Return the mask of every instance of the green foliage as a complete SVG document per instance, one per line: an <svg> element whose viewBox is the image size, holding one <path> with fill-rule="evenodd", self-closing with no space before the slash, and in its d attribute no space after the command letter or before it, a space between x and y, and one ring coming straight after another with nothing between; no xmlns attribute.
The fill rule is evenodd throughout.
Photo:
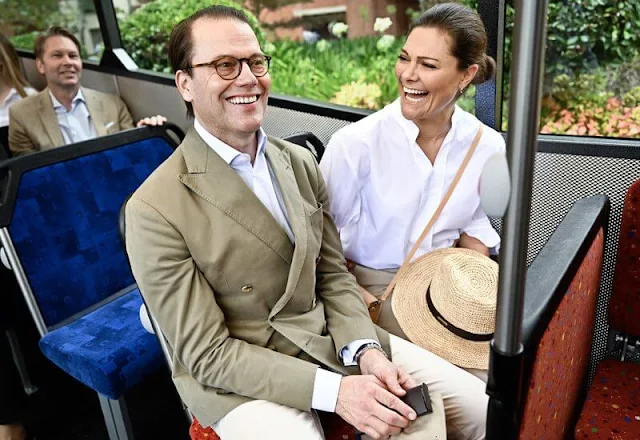
<svg viewBox="0 0 640 440"><path fill-rule="evenodd" d="M635 107L640 106L640 87L635 87L625 94L622 99L622 105L626 107Z"/></svg>
<svg viewBox="0 0 640 440"><path fill-rule="evenodd" d="M16 49L23 49L29 51L34 51L34 46L35 40L40 32L34 31L29 33L18 35L10 38L10 40Z"/></svg>
<svg viewBox="0 0 640 440"><path fill-rule="evenodd" d="M354 39L322 40L314 44L305 44L286 40L274 42L274 47L271 74L274 92L328 101L335 97L344 86L353 83L352 89L366 89L368 85L376 85L380 93L373 98L374 108L380 108L397 97L397 84L394 74L395 60L404 42L398 38L382 51L377 46L379 39L374 37ZM345 96L349 95L349 91L342 91Z"/></svg>
<svg viewBox="0 0 640 440"><path fill-rule="evenodd" d="M590 70L602 65L619 64L640 54L640 3L636 0L590 0L572 1L552 0L548 7L547 32L547 48L545 60L546 84L552 84L555 75L575 73L584 70ZM505 34L505 73L511 69L511 40L515 17L513 6L508 3Z"/></svg>
<svg viewBox="0 0 640 440"><path fill-rule="evenodd" d="M607 79L605 74L599 70L591 73L584 73L573 76L562 74L555 77L554 80L552 96L555 103L564 109L572 110L581 110L591 108L604 107L608 99L611 95L607 88Z"/></svg>
<svg viewBox="0 0 640 440"><path fill-rule="evenodd" d="M156 0L142 6L120 22L120 29L123 40L123 45L139 67L169 74L170 70L167 54L169 40L171 32L178 23L204 7L214 5L222 5L234 7L243 10L249 18L250 23L261 45L265 43L265 36L255 16L249 11L241 7L233 0Z"/></svg>
<svg viewBox="0 0 640 440"><path fill-rule="evenodd" d="M68 26L71 21L69 15L75 15L70 11L61 11L63 4L63 0L0 0L0 15L3 26L9 28L14 35L26 34L35 31L42 31L55 24L63 26Z"/></svg>
<svg viewBox="0 0 640 440"><path fill-rule="evenodd" d="M607 72L608 83L607 88L616 96L622 96L629 92L630 90L640 86L640 54L628 61L625 61L617 65L607 66L606 70Z"/></svg>

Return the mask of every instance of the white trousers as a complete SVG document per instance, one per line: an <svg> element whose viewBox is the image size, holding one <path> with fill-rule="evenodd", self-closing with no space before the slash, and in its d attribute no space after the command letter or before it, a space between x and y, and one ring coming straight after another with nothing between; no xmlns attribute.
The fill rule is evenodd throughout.
<svg viewBox="0 0 640 440"><path fill-rule="evenodd" d="M479 440L485 438L486 415L488 398L485 392L486 384L476 376L403 339L390 335L392 355L394 363L407 372L419 383L426 383L430 391L442 395L446 415L447 437L453 440ZM214 425L215 430L222 440L324 440L324 436L317 418L313 412L309 413L263 400L258 400L241 405L229 413ZM404 432L393 438L398 440L421 439L419 423L424 416L416 420L408 433Z"/></svg>

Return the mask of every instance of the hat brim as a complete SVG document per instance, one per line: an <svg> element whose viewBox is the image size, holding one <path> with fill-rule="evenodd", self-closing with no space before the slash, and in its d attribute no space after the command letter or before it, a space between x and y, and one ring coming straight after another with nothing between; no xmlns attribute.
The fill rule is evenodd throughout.
<svg viewBox="0 0 640 440"><path fill-rule="evenodd" d="M399 325L412 342L420 346L454 364L464 368L488 369L489 357L489 342L479 342L466 340L450 332L433 316L428 307L426 297L427 289L437 269L444 258L449 255L462 252L468 252L472 255L477 255L476 251L459 248L446 248L432 251L411 263L404 275L396 284L391 300L394 315Z"/></svg>

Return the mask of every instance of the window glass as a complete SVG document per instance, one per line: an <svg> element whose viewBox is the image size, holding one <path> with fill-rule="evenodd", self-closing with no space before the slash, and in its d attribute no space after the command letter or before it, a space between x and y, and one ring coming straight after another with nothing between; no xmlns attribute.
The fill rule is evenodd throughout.
<svg viewBox="0 0 640 440"><path fill-rule="evenodd" d="M564 0L550 0L549 4L541 118L541 133L632 138L640 138L640 3L636 0L583 0L579 2ZM514 9L509 4L507 8L504 80L503 130L506 129L506 118L509 82L511 40L514 18Z"/></svg>
<svg viewBox="0 0 640 440"><path fill-rule="evenodd" d="M98 60L102 52L102 38L93 0L0 0L0 30L8 36L16 47L27 51L33 51L35 39L39 33L54 25L63 26L76 35L81 43L81 54L84 59ZM123 4L128 0L121 0Z"/></svg>
<svg viewBox="0 0 640 440"><path fill-rule="evenodd" d="M343 0L286 0L254 1L214 0L205 4L245 5L252 18L253 25L266 53L273 56L271 64L272 92L308 98L362 108L377 110L397 98L397 83L394 76L394 66L411 20L423 10L435 4L438 0L378 0L374 2L359 2ZM153 0L136 4L126 12L120 14L119 23L123 44L140 68L170 73L167 57L167 45L171 31L178 22L202 7L204 3L180 0ZM459 102L466 110L474 111L474 91L471 87ZM475 6L476 0L465 0L465 4Z"/></svg>

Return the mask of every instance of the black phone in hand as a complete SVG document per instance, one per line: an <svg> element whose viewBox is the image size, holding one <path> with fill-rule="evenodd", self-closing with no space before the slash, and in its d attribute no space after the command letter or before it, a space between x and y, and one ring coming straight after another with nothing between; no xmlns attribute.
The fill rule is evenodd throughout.
<svg viewBox="0 0 640 440"><path fill-rule="evenodd" d="M405 395L400 399L406 404L412 408L416 413L418 417L433 412L432 404L430 399L427 385L423 383L407 391Z"/></svg>

